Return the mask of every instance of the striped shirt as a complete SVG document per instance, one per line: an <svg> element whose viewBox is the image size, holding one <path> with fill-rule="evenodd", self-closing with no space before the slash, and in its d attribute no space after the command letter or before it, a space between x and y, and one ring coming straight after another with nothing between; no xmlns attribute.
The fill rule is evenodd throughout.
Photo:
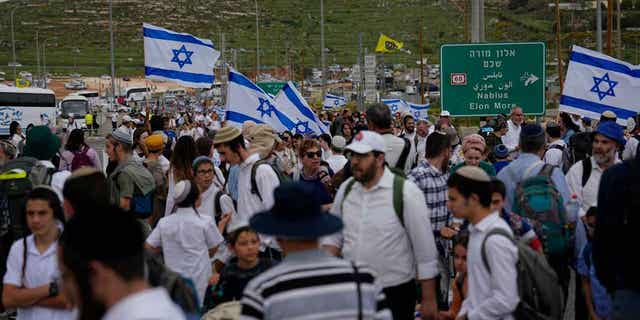
<svg viewBox="0 0 640 320"><path fill-rule="evenodd" d="M359 279L362 305L362 311L363 319L392 319L391 312L387 307L381 287L377 284L373 271L369 268L360 264L355 264L358 271L357 278L355 273L354 266L351 262L333 257L320 250L309 250L288 254L282 262L253 279L247 286L243 294L241 319L310 319L358 319L358 289L355 279Z"/></svg>

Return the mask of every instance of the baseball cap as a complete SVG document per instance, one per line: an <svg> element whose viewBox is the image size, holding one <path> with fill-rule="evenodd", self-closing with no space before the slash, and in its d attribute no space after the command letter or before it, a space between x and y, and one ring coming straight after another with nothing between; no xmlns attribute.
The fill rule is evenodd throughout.
<svg viewBox="0 0 640 320"><path fill-rule="evenodd" d="M131 118L129 115L124 115L122 121L125 122L131 122L132 119Z"/></svg>
<svg viewBox="0 0 640 320"><path fill-rule="evenodd" d="M354 152L360 154L365 154L374 151L385 153L385 144L383 139L381 135L377 133L372 131L365 130L359 132L353 139L352 143L347 146L346 145L346 149Z"/></svg>
<svg viewBox="0 0 640 320"><path fill-rule="evenodd" d="M441 117L448 117L450 116L450 112L446 110L442 110L440 114Z"/></svg>
<svg viewBox="0 0 640 320"><path fill-rule="evenodd" d="M337 136L339 135L332 137L332 146L336 149L342 150L345 148L346 144L346 139L342 136Z"/></svg>

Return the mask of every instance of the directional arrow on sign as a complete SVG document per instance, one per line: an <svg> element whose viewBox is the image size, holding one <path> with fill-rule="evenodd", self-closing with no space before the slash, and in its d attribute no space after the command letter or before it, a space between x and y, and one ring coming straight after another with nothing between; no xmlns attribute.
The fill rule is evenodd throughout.
<svg viewBox="0 0 640 320"><path fill-rule="evenodd" d="M536 82L539 78L532 74L525 80L524 86L525 84L525 87Z"/></svg>

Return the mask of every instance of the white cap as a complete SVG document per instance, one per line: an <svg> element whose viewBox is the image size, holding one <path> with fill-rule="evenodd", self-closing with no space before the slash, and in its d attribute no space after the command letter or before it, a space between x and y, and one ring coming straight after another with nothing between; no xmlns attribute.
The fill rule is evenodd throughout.
<svg viewBox="0 0 640 320"><path fill-rule="evenodd" d="M141 111L140 114L141 115L146 117L146 112L145 111Z"/></svg>
<svg viewBox="0 0 640 320"><path fill-rule="evenodd" d="M450 112L446 110L442 110L440 116L443 117L448 117L450 116Z"/></svg>
<svg viewBox="0 0 640 320"><path fill-rule="evenodd" d="M331 142L333 147L341 150L345 148L346 144L346 139L342 136L337 135L332 138L332 142Z"/></svg>
<svg viewBox="0 0 640 320"><path fill-rule="evenodd" d="M123 120L121 121L126 122L131 122L132 119L131 118L129 115L124 115L123 118Z"/></svg>
<svg viewBox="0 0 640 320"><path fill-rule="evenodd" d="M381 135L372 131L360 131L353 139L352 143L345 148L359 154L365 154L374 151L385 153L385 144L383 139Z"/></svg>

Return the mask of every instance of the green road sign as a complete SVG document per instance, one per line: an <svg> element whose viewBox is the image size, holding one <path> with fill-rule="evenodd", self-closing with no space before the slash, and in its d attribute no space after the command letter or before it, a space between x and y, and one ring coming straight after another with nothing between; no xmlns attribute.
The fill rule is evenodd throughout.
<svg viewBox="0 0 640 320"><path fill-rule="evenodd" d="M525 114L534 115L545 114L545 44L540 42L535 43L497 43L475 44L449 44L441 46L441 103L443 110L448 110L452 116L491 116L503 113L509 113L513 106L521 106Z"/></svg>
<svg viewBox="0 0 640 320"><path fill-rule="evenodd" d="M257 85L266 92L273 95L277 95L282 88L286 85L286 82L258 82Z"/></svg>

